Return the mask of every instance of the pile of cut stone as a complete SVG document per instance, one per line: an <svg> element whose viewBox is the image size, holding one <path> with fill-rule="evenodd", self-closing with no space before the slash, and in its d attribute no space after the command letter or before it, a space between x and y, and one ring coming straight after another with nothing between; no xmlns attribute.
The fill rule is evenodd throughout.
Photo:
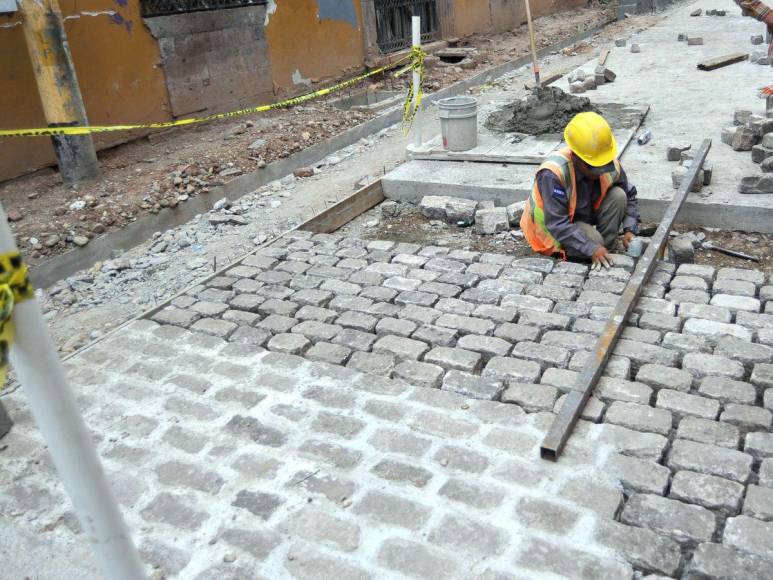
<svg viewBox="0 0 773 580"><path fill-rule="evenodd" d="M483 201L479 202L468 199L445 196L424 196L420 203L420 208L423 215L432 220L440 220L446 223L463 227L475 226L476 233L483 235L490 235L508 231L512 228L517 228L525 208L526 201L517 202L505 207L495 207L494 201Z"/></svg>
<svg viewBox="0 0 773 580"><path fill-rule="evenodd" d="M737 151L751 151L752 161L761 165L762 174L744 177L739 186L739 192L746 194L773 193L773 112L768 113L770 117L755 114L747 110L736 110L734 114L734 125L723 129L721 141Z"/></svg>
<svg viewBox="0 0 773 580"><path fill-rule="evenodd" d="M749 58L750 62L762 65L769 65L770 61L767 50L755 50L750 53ZM751 36L751 44L756 46L764 44L764 38L762 34L756 34Z"/></svg>
<svg viewBox="0 0 773 580"><path fill-rule="evenodd" d="M678 161L679 165L672 171L672 183L674 190L680 186L682 179L686 176L690 164L694 158L695 154L691 149L691 144L684 143L682 144L672 144L667 147L666 154L668 161ZM703 186L710 185L713 173L713 166L704 161L692 189L693 192L701 192Z"/></svg>
<svg viewBox="0 0 773 580"><path fill-rule="evenodd" d="M576 94L585 92L589 90L595 90L600 86L606 83L613 83L617 76L614 72L603 65L597 65L592 76L581 69L570 74L568 78L570 93Z"/></svg>

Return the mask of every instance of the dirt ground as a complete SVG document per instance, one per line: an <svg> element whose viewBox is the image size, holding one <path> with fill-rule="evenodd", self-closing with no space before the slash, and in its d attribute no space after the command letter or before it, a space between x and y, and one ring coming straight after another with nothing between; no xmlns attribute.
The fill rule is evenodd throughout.
<svg viewBox="0 0 773 580"><path fill-rule="evenodd" d="M0 197L11 219L19 246L33 265L127 224L164 207L173 207L196 195L205 195L213 188L243 173L255 171L277 159L286 157L368 120L374 113L334 108L329 102L337 97L265 115L166 131L150 135L99 153L102 176L93 182L72 188L62 185L58 172L48 169L0 184ZM424 90L434 91L472 75L478 71L528 54L526 27L513 32L495 35L476 35L460 39L457 46L474 48L478 51L461 63L428 62ZM614 18L614 9L604 5L593 5L587 8L541 18L536 21L539 47L549 45ZM403 91L409 75L396 79L389 75L370 83L376 89ZM610 25L606 34L612 34L622 23ZM258 138L265 142L249 148ZM584 49L581 44L573 50L580 52Z"/></svg>
<svg viewBox="0 0 773 580"><path fill-rule="evenodd" d="M473 227L459 227L428 219L415 207L406 205L397 217L382 217L379 205L341 228L340 233L369 239L443 246L452 249L510 254L517 257L533 255L532 251L519 229L494 235L478 235ZM678 224L672 231L682 234L689 232L705 234L706 240L717 246L749 254L761 258L758 262L733 257L714 251L695 249L695 263L713 266L752 269L760 269L769 274L773 273L773 235L735 231L718 230L714 228L699 228ZM658 224L644 222L642 228L656 228ZM623 253L622 246L616 250Z"/></svg>

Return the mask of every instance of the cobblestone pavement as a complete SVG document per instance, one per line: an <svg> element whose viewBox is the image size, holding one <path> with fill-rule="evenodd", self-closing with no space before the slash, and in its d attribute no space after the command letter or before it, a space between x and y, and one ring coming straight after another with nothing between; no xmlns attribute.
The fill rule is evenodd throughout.
<svg viewBox="0 0 773 580"><path fill-rule="evenodd" d="M618 268L597 274L575 264L426 247L295 233L176 300L174 305L121 331L67 363L111 479L148 563L159 567L155 574L183 578L363 578L367 577L468 578L625 578L658 575L676 578L773 578L773 288L758 271L660 264L559 464L539 460L538 445L619 296L634 264L620 257ZM7 401L18 426L0 448L0 516L21 529L32 530L58 548L84 544L18 392Z"/></svg>

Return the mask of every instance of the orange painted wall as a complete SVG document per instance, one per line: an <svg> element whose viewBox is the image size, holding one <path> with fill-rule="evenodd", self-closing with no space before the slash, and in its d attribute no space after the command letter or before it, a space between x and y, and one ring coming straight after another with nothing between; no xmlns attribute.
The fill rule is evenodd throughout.
<svg viewBox="0 0 773 580"><path fill-rule="evenodd" d="M364 57L360 0L337 0L341 2L351 2L357 25L343 19L320 18L319 0L276 0L275 11L268 15L268 24L265 30L276 94L303 93L307 87L292 80L296 70L303 79L319 80L340 75L345 69L362 66Z"/></svg>
<svg viewBox="0 0 773 580"><path fill-rule="evenodd" d="M168 99L162 70L157 66L160 61L158 46L143 24L139 14L139 2L135 0L60 0L66 30L89 121L93 124L138 123L169 119ZM46 126L21 27L0 28L0 88L0 128ZM0 140L0 181L54 163L55 159L49 138L20 138ZM100 149L126 140L133 136L126 133L100 135L94 139ZM16 22L19 18L0 16L0 25ZM87 16L83 12L99 12L114 11L112 15Z"/></svg>
<svg viewBox="0 0 773 580"><path fill-rule="evenodd" d="M526 21L526 14L523 0L452 0L454 5L454 17L455 35L461 37L475 33L498 32L514 29ZM533 18L560 12L587 5L587 0L530 0L530 7Z"/></svg>

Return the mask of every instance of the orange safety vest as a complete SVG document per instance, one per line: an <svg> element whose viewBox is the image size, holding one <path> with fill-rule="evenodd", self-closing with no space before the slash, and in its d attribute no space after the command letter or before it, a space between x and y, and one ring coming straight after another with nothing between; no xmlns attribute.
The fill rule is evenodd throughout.
<svg viewBox="0 0 773 580"><path fill-rule="evenodd" d="M552 236L545 223L542 194L539 189L536 177L520 223L520 227L526 239L534 251L546 255L551 255L558 252L564 254L560 243ZM567 195L569 206L569 219L573 223L576 206L576 181L575 168L572 162L572 152L568 147L552 153L538 169L548 169L556 175ZM621 173L621 168L618 161L614 159L614 169L600 177L601 193L593 206L594 210L598 210L608 191L619 180Z"/></svg>

